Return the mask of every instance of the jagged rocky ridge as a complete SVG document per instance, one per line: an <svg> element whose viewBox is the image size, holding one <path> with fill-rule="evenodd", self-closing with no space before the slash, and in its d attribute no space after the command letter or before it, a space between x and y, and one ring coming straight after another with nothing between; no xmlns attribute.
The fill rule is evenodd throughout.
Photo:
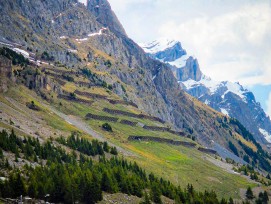
<svg viewBox="0 0 271 204"><path fill-rule="evenodd" d="M11 2L7 0L0 1L0 8L4 16L0 20L0 43L3 45L14 45L23 50L28 50L29 55L34 57L40 59L45 50L51 58L53 58L52 62L58 62L70 68L77 70L83 67L87 67L89 63L95 62L95 70L108 73L108 76L103 76L103 80L110 84L114 87L113 91L121 97L128 101L135 103L138 107L151 115L159 117L177 130L183 131L196 137L198 141L205 146L213 148L225 158L229 157L239 162L244 162L229 151L228 142L232 137L232 133L241 134L240 127L230 123L227 117L222 116L212 109L197 101L182 90L172 71L172 66L161 62L146 55L143 49L132 40L122 31L120 23L111 10L107 1L97 0L89 0L87 6L74 0L55 0L27 2L20 0L15 0ZM120 81L129 88L129 92L125 93L120 86L118 81ZM181 60L175 63L182 63L188 58L187 55L182 55ZM192 74L198 77L198 69L193 69ZM195 67L196 61L191 57L191 66ZM108 18L103 15L109 12L112 18ZM110 66L106 63L109 59ZM37 81L33 79L35 85Z"/></svg>
<svg viewBox="0 0 271 204"><path fill-rule="evenodd" d="M172 69L178 81L185 91L216 110L221 112L224 114L237 119L254 135L257 141L263 144L270 143L271 141L271 123L270 119L266 114L259 103L256 100L254 94L238 83L233 83L226 81L218 82L209 78L202 73L198 61L194 57L188 56L182 47L180 42L174 41L169 41L162 40L162 42L155 41L155 43L145 44L147 45L142 44L143 49L152 57L168 64L172 66ZM158 44L164 44L164 47Z"/></svg>

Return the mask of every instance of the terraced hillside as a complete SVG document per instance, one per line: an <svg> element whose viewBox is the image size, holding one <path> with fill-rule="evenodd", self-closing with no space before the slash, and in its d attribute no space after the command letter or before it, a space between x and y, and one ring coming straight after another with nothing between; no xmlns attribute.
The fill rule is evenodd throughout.
<svg viewBox="0 0 271 204"><path fill-rule="evenodd" d="M270 162L271 158L253 138L251 134L237 121L221 114L185 93L179 86L170 69L167 65L148 57L139 46L127 37L125 33L115 31L120 24L112 13L113 19L103 18L103 14L112 11L107 1L97 1L101 10L98 14L91 3L88 8L74 0L65 1L61 0L36 1L23 4L18 0L11 2L4 0L0 5L5 18L1 19L0 40L1 48L0 79L0 126L4 129L14 129L19 136L27 136L62 147L68 152L79 151L58 143L60 138L67 138L72 134L88 140L95 139L105 142L119 151L119 158L123 156L129 161L136 162L149 173L153 171L157 176L186 188L188 183L193 184L194 188L201 190L215 190L219 196L240 198L240 188L245 189L249 186L268 185L271 181L266 177L271 168ZM253 174L246 172L247 176L243 176L237 173L242 164L252 166L258 173L259 179L254 179L263 184L256 183L248 178ZM17 160L18 155L5 150L3 155L7 155L8 163L21 167L24 163L24 159ZM7 172L2 172L3 176L7 176ZM234 163L236 172L232 171Z"/></svg>
<svg viewBox="0 0 271 204"><path fill-rule="evenodd" d="M214 155L205 154L198 150L199 144L187 137L161 130L157 131L145 129L144 125L163 127L168 128L166 124L148 119L131 117L117 114L111 114L104 111L104 108L126 111L135 114L142 114L142 112L133 106L120 104L112 104L106 100L98 98L92 99L91 105L82 102L66 100L53 95L51 103L45 101L35 93L22 85L17 85L9 90L6 94L1 96L1 127L10 129L12 128L19 134L37 137L45 141L50 137L56 138L61 135L66 136L70 135L70 131L75 131L80 132L81 136L89 139L94 138L108 141L109 143L117 146L119 150L128 160L135 161L149 172L154 172L158 175L184 187L189 183L193 184L195 188L200 190L207 189L212 189L217 191L220 196L239 198L239 188L244 188L255 185L236 173L221 168L213 164L216 160ZM157 138L157 141L140 140L128 140L131 135L143 136L147 137ZM25 104L31 101L42 110L38 111L29 109ZM181 142L181 145L177 145L161 142L162 138ZM86 120L85 117L88 113L99 115L101 119L94 119ZM103 129L102 125L107 122L112 126L113 131L109 132ZM104 117L113 117L118 118L117 122L104 121ZM123 120L133 122L137 125L122 124ZM92 135L88 130L91 130L97 133ZM196 144L191 146L184 144L186 143ZM61 115L57 115L60 111Z"/></svg>

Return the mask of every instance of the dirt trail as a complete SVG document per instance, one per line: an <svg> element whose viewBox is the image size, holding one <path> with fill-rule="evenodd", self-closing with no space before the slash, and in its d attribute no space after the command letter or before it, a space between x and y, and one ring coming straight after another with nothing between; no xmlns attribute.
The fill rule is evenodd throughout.
<svg viewBox="0 0 271 204"><path fill-rule="evenodd" d="M59 111L52 107L45 104L43 104L43 105L55 114L62 118L63 119L70 124L75 126L77 128L90 135L96 139L103 142L103 141L107 141L108 143L111 147L112 146L116 147L119 152L126 156L136 156L135 154L116 145L110 142L108 142L102 135L98 133L94 130L88 125L83 121L81 119L74 116L67 115Z"/></svg>
<svg viewBox="0 0 271 204"><path fill-rule="evenodd" d="M47 124L42 118L39 113L31 110L24 104L21 103L15 100L8 97L4 97L7 101L8 102L4 103L0 101L0 122L26 135L37 137L41 139L45 139L51 137L49 136L58 135L65 135L68 134L64 132L59 130L56 130L47 125Z"/></svg>
<svg viewBox="0 0 271 204"><path fill-rule="evenodd" d="M231 164L229 164L225 162L223 162L219 160L209 156L203 156L202 158L209 161L210 162L226 171L227 172L233 174L234 174L241 175L233 170L233 165Z"/></svg>

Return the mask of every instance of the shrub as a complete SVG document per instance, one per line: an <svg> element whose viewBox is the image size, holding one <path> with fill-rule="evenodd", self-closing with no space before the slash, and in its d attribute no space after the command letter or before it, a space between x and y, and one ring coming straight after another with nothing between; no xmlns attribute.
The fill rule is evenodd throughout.
<svg viewBox="0 0 271 204"><path fill-rule="evenodd" d="M41 56L41 59L49 61L54 61L55 60L54 56L50 56L48 52L44 51Z"/></svg>
<svg viewBox="0 0 271 204"><path fill-rule="evenodd" d="M109 90L113 90L113 86L110 84L109 83L108 88Z"/></svg>
<svg viewBox="0 0 271 204"><path fill-rule="evenodd" d="M109 132L112 132L113 131L111 125L107 123L104 123L102 126L103 129Z"/></svg>
<svg viewBox="0 0 271 204"><path fill-rule="evenodd" d="M109 60L108 60L104 62L104 65L110 68L112 65L111 61Z"/></svg>
<svg viewBox="0 0 271 204"><path fill-rule="evenodd" d="M34 102L35 101L31 101L31 102L26 103L26 106L30 109L36 111L40 111L41 109L41 108L37 106Z"/></svg>

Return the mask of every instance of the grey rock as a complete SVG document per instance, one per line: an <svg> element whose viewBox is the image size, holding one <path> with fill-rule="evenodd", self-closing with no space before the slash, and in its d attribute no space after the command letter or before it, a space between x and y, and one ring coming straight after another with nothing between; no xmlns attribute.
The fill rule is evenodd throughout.
<svg viewBox="0 0 271 204"><path fill-rule="evenodd" d="M9 81L14 81L13 73L12 71L11 60L5 57L0 55L0 93L4 93L8 91Z"/></svg>
<svg viewBox="0 0 271 204"><path fill-rule="evenodd" d="M87 9L96 17L98 22L102 24L104 26L110 28L110 30L116 33L127 36L126 35L126 33L123 27L116 16L114 12L113 12L109 3L107 0L88 0Z"/></svg>
<svg viewBox="0 0 271 204"><path fill-rule="evenodd" d="M183 49L181 43L179 42L177 43L171 47L168 48L162 51L160 51L152 55L151 56L156 59L164 59L162 60L166 62L170 62L174 61L187 54L186 52L187 51Z"/></svg>
<svg viewBox="0 0 271 204"><path fill-rule="evenodd" d="M178 81L185 81L191 79L197 81L199 81L202 77L203 74L202 73L199 66L198 61L199 60L192 58L194 57L189 57L186 61L186 65L184 67L176 69L176 76Z"/></svg>

